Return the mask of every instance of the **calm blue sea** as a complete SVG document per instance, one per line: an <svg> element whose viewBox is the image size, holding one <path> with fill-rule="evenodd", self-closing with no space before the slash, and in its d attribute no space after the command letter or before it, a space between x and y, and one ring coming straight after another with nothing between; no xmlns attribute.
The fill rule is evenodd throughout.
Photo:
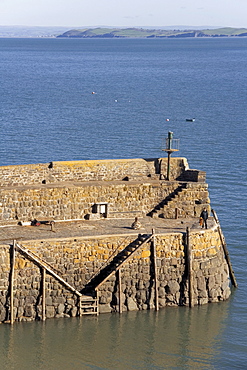
<svg viewBox="0 0 247 370"><path fill-rule="evenodd" d="M166 308L157 312L132 312L119 315L101 315L96 319L92 318L51 320L44 323L21 323L11 328L7 325L0 325L0 361L2 369L92 369L96 370L137 369L247 369L247 301L246 294L247 214L246 209L247 173L247 38L235 39L220 38L216 39L113 40L93 39L80 40L52 39L0 39L0 132L1 136L0 155L0 165L32 163L44 163L57 160L67 160L162 157L162 138L167 136L168 131L174 131L174 138L180 138L180 150L177 155L187 157L190 167L206 171L212 206L217 212L227 243L239 287L233 293L229 301L195 308ZM195 118L195 122L186 122L186 118Z"/></svg>

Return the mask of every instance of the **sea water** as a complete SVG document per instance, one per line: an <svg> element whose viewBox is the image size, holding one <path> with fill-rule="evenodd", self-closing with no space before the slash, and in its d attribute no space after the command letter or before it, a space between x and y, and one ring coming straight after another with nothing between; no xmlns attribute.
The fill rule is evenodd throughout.
<svg viewBox="0 0 247 370"><path fill-rule="evenodd" d="M101 315L97 318L90 317L49 320L45 322L19 323L12 326L0 325L0 365L2 369L231 369L245 369L247 361L246 241L247 237L246 219L247 163L246 145L247 133L246 89L247 83L247 38L192 39L84 39L0 39L0 132L1 136L0 155L0 165L6 165L71 160L125 158L149 158L166 156L161 145L169 130L180 140L180 151L175 155L188 158L190 168L206 170L212 207L216 210L225 236L238 285L228 301L190 309L186 307L165 308L157 312L151 311ZM186 122L190 118L195 118L195 122Z"/></svg>

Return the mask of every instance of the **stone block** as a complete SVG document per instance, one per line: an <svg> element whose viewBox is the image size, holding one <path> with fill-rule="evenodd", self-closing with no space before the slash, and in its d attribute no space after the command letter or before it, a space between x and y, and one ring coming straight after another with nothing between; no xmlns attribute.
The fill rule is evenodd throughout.
<svg viewBox="0 0 247 370"><path fill-rule="evenodd" d="M209 298L213 299L217 298L217 290L213 288L210 290L209 290L208 294Z"/></svg>
<svg viewBox="0 0 247 370"><path fill-rule="evenodd" d="M209 276L207 283L208 290L210 290L215 287L215 277L213 276Z"/></svg>
<svg viewBox="0 0 247 370"><path fill-rule="evenodd" d="M107 304L100 304L99 306L99 310L100 314L103 313L110 313L112 312L112 308L109 303Z"/></svg>
<svg viewBox="0 0 247 370"><path fill-rule="evenodd" d="M76 317L78 313L78 311L77 307L73 307L70 312L71 317Z"/></svg>
<svg viewBox="0 0 247 370"><path fill-rule="evenodd" d="M144 289L144 284L142 280L141 281L141 277L140 275L139 280L137 284L137 288L140 290Z"/></svg>
<svg viewBox="0 0 247 370"><path fill-rule="evenodd" d="M32 305L28 305L24 307L24 316L27 317L34 317L35 313Z"/></svg>
<svg viewBox="0 0 247 370"><path fill-rule="evenodd" d="M231 290L229 286L227 287L226 288L223 292L223 298L224 300L228 299L231 293Z"/></svg>
<svg viewBox="0 0 247 370"><path fill-rule="evenodd" d="M199 299L203 299L208 297L208 295L207 290L200 290L198 293L198 295Z"/></svg>
<svg viewBox="0 0 247 370"><path fill-rule="evenodd" d="M198 305L203 305L208 303L208 298L199 298L198 301Z"/></svg>
<svg viewBox="0 0 247 370"><path fill-rule="evenodd" d="M138 290L136 294L136 298L138 304L147 302L146 301L146 294L147 294L146 290Z"/></svg>
<svg viewBox="0 0 247 370"><path fill-rule="evenodd" d="M65 308L64 304L60 303L57 308L57 314L63 314L65 309Z"/></svg>
<svg viewBox="0 0 247 370"><path fill-rule="evenodd" d="M162 297L164 298L159 297L158 302L160 308L167 306L166 305L166 298Z"/></svg>
<svg viewBox="0 0 247 370"><path fill-rule="evenodd" d="M5 320L6 316L6 311L4 306L0 303L0 322L3 322Z"/></svg>
<svg viewBox="0 0 247 370"><path fill-rule="evenodd" d="M227 289L229 286L229 280L228 279L223 282L221 287L223 291Z"/></svg>
<svg viewBox="0 0 247 370"><path fill-rule="evenodd" d="M177 281L172 280L168 282L167 287L168 293L173 295L173 294L177 293L180 289L180 286Z"/></svg>
<svg viewBox="0 0 247 370"><path fill-rule="evenodd" d="M166 294L165 288L160 286L158 289L158 294L159 298L165 298Z"/></svg>
<svg viewBox="0 0 247 370"><path fill-rule="evenodd" d="M220 285L222 281L221 280L221 275L222 274L218 273L216 274L215 275L215 283L218 287Z"/></svg>
<svg viewBox="0 0 247 370"><path fill-rule="evenodd" d="M46 297L45 302L46 306L52 306L53 302L52 303L52 298L50 297Z"/></svg>
<svg viewBox="0 0 247 370"><path fill-rule="evenodd" d="M178 263L177 258L171 258L170 263L171 265L176 266L177 266Z"/></svg>
<svg viewBox="0 0 247 370"><path fill-rule="evenodd" d="M28 305L34 304L36 301L35 297L33 296L27 296L25 299L25 303Z"/></svg>
<svg viewBox="0 0 247 370"><path fill-rule="evenodd" d="M54 306L46 306L46 317L49 318L55 317L55 313L56 314Z"/></svg>
<svg viewBox="0 0 247 370"><path fill-rule="evenodd" d="M133 298L131 297L127 297L126 302L126 304L128 311L133 311L138 309L137 305Z"/></svg>
<svg viewBox="0 0 247 370"><path fill-rule="evenodd" d="M218 268L216 267L212 267L208 269L209 276L210 275L214 275L218 272Z"/></svg>
<svg viewBox="0 0 247 370"><path fill-rule="evenodd" d="M66 298L64 297L59 296L61 297L57 297L53 299L53 304L59 304L57 305L61 304L64 305L65 301L66 303Z"/></svg>

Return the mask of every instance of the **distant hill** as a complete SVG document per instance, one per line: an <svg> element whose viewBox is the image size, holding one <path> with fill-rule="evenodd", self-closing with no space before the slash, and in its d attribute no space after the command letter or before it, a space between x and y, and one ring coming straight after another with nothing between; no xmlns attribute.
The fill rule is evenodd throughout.
<svg viewBox="0 0 247 370"><path fill-rule="evenodd" d="M198 37L240 37L247 36L247 28L217 28L213 29L212 27L189 27L183 26L165 27L153 28L149 27L121 28L107 27L103 26L95 28L72 29L68 30L68 27L44 26L0 26L0 38L57 38L55 37L64 38L165 38Z"/></svg>
<svg viewBox="0 0 247 370"><path fill-rule="evenodd" d="M1 26L0 24L0 37L3 38L27 38L52 37L56 37L62 33L63 33L68 30L68 27L46 27L18 26Z"/></svg>
<svg viewBox="0 0 247 370"><path fill-rule="evenodd" d="M195 29L182 30L158 29L136 28L100 28L72 29L56 37L71 38L171 38L194 37L242 37L247 36L247 29L243 28L231 28L231 27L212 29L205 29L201 30Z"/></svg>

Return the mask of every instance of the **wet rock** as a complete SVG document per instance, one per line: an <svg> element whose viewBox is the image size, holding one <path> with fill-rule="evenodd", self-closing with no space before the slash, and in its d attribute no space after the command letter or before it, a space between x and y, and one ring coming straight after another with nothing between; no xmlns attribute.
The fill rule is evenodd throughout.
<svg viewBox="0 0 247 370"><path fill-rule="evenodd" d="M167 286L168 290L168 293L173 294L177 293L179 291L180 287L180 286L177 282L177 281L176 281L173 280L169 281Z"/></svg>
<svg viewBox="0 0 247 370"><path fill-rule="evenodd" d="M128 297L126 301L126 304L128 311L133 311L138 309L136 302L134 301L132 297Z"/></svg>

